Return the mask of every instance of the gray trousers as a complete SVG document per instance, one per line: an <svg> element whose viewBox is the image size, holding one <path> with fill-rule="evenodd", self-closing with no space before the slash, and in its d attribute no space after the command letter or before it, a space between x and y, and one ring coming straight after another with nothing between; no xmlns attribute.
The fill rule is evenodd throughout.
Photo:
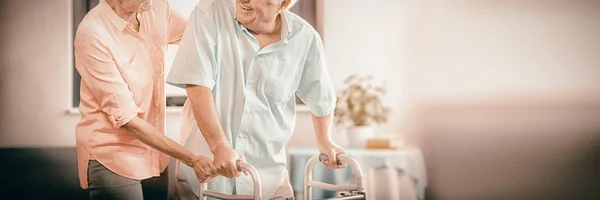
<svg viewBox="0 0 600 200"><path fill-rule="evenodd" d="M108 169L99 162L91 159L88 163L88 180L90 199L93 200L144 200L144 192L142 188L142 180L136 180L124 177L113 172ZM148 192L155 192L155 194L147 194L154 199L165 199L167 194L160 194L160 192L150 191ZM143 181L163 181L156 178ZM161 177L165 175L162 173ZM166 192L166 187L164 189ZM159 197L164 195L164 197Z"/></svg>
<svg viewBox="0 0 600 200"><path fill-rule="evenodd" d="M174 199L177 200L197 200L200 198L199 197L195 195L190 186L189 186L185 177L182 173L181 174L178 166L177 166L175 186L174 191L175 189L174 195Z"/></svg>

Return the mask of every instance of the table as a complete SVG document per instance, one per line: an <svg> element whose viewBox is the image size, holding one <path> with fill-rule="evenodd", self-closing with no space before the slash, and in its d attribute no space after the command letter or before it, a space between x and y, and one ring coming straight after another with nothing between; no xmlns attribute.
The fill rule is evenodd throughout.
<svg viewBox="0 0 600 200"><path fill-rule="evenodd" d="M371 169L388 168L392 168L403 172L414 181L415 193L418 199L424 199L425 188L427 185L427 180L425 166L423 156L421 150L415 147L409 146L404 146L394 150L374 149L346 149L348 155L356 160L361 166L367 187L365 189L369 196L369 190L368 185L376 179L367 177ZM304 172L306 164L309 158L320 153L317 148L287 148L289 162L288 166L290 174L290 180L293 188L296 195L303 195ZM327 169L323 164L316 164L313 170L313 180L334 184L345 184L355 176L350 167L335 170ZM336 193L313 188L313 199L319 199L333 197Z"/></svg>

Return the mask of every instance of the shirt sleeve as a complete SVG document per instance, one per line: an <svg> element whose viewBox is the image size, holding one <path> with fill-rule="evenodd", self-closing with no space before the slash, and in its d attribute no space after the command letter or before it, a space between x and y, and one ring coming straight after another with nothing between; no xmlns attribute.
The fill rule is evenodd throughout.
<svg viewBox="0 0 600 200"><path fill-rule="evenodd" d="M86 85L90 93L97 101L102 112L106 113L115 128L119 128L131 120L143 110L134 103L133 95L124 79L121 75L107 48L103 44L94 34L82 32L74 41L75 66L81 77L82 82Z"/></svg>
<svg viewBox="0 0 600 200"><path fill-rule="evenodd" d="M329 115L332 113L335 108L336 100L336 96L327 67L325 53L321 39L317 32L315 33L311 43L303 70L301 80L296 94L304 103L308 105L311 111L314 115L319 117Z"/></svg>
<svg viewBox="0 0 600 200"><path fill-rule="evenodd" d="M172 85L182 88L189 84L194 85L204 86L212 90L215 84L217 67L216 60L216 32L212 16L212 12L201 9L198 5L191 13L188 24L185 29L182 40L180 44L170 71L167 77L166 82Z"/></svg>
<svg viewBox="0 0 600 200"><path fill-rule="evenodd" d="M177 10L173 8L167 0L165 0L167 5L168 28L168 32L169 44L179 44L182 38L187 22L187 17Z"/></svg>

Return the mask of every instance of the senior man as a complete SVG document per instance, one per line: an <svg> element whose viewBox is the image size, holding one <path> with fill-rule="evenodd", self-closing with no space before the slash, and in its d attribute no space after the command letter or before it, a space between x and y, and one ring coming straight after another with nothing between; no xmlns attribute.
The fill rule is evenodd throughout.
<svg viewBox="0 0 600 200"><path fill-rule="evenodd" d="M262 181L263 199L293 199L293 191L289 182L286 166L286 153L284 147L292 134L295 123L295 94L310 107L318 149L332 159L325 166L332 168L341 168L346 166L336 164L335 155L346 153L330 139L330 129L336 98L329 76L322 42L318 33L304 20L289 11L292 0L201 0L192 12L180 46L167 79L168 83L187 89L188 97L183 109L182 132L185 147L201 154L212 154L215 171L221 176L208 183L208 189L227 194L253 194L252 181L249 176L241 176L235 167L238 160L244 160L255 167ZM178 195L185 199L197 198L200 184L189 167L181 165L181 171L184 175L179 177Z"/></svg>

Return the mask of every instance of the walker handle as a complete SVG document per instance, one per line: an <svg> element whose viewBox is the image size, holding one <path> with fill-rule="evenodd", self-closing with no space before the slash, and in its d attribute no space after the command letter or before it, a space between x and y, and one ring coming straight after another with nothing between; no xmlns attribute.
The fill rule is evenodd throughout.
<svg viewBox="0 0 600 200"><path fill-rule="evenodd" d="M220 193L213 191L207 190L207 182L200 183L200 193L199 191L200 200L205 200L209 197L211 197L226 200L260 200L262 197L261 182L257 172L255 168L251 165L243 161L237 161L236 163L238 171L242 172L247 171L252 178L254 183L254 195L232 195Z"/></svg>
<svg viewBox="0 0 600 200"><path fill-rule="evenodd" d="M320 154L319 157L319 162L328 161L329 159L329 157L325 154ZM339 154L337 155L336 156L337 165L342 165L342 161L339 158Z"/></svg>
<svg viewBox="0 0 600 200"><path fill-rule="evenodd" d="M344 154L339 154L335 157L337 157L338 164L342 163L346 163L352 167L355 174L356 180L356 185L351 185L347 186L343 185L336 185L315 181L312 180L312 173L314 165L317 161L324 161L328 160L328 156L323 154L318 155L320 156L314 156L310 158L307 164L305 169L304 192L304 198L308 199L312 199L312 189L317 188L330 191L354 191L364 194L363 179L362 169L361 168L357 161Z"/></svg>

